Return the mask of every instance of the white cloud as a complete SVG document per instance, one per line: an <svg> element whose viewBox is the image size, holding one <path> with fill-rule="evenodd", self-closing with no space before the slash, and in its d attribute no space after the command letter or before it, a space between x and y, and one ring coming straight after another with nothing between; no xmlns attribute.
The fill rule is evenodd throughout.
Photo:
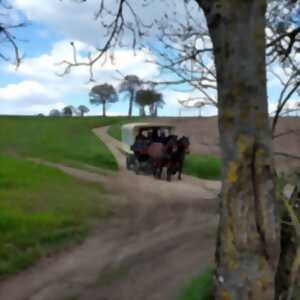
<svg viewBox="0 0 300 300"><path fill-rule="evenodd" d="M55 90L66 91L81 91L86 90L91 86L86 84L89 79L89 69L86 67L77 67L73 69L71 73L63 77L56 76L64 72L64 66L57 64L65 60L72 61L73 55L72 48L67 40L63 40L54 44L50 53L46 53L38 57L30 58L25 59L22 63L16 74L21 75L26 78L37 80L41 82L47 83L47 85L55 85ZM144 61L153 59L153 57L147 49L139 50L134 53L129 50L115 50L114 63L110 60L104 61L104 59L99 61L94 68L95 78L102 82L106 81L114 84L118 83L116 70L120 71L124 74L135 74L139 76L143 79L148 79L158 75L158 67L152 64L147 63ZM92 50L91 47L77 40L75 44L78 51L78 59L84 61L83 52ZM13 65L9 65L7 71L11 73L16 73L15 69Z"/></svg>
<svg viewBox="0 0 300 300"><path fill-rule="evenodd" d="M80 4L67 0L62 1L44 0L42 4L35 0L12 0L13 4L33 23L40 22L54 31L60 33L66 39L55 43L50 51L39 56L25 59L16 75L21 76L24 82L35 82L35 87L32 99L36 99L33 105L47 105L38 103L38 86L40 98L44 98L47 103L62 102L57 99L69 99L75 94L87 95L92 83L88 84L89 70L85 67L74 68L71 73L62 78L55 75L62 71L62 67L55 64L65 59L72 60L73 54L69 41L74 41L79 53L79 60L85 59L87 52L94 52L96 47L101 47L105 40L103 28L99 20L95 20L94 15L100 4L100 0L90 0ZM153 80L159 78L159 68L153 64L145 63L145 60L154 60L154 55L146 49L137 50L135 56L130 48L116 48L114 64L109 61L103 65L99 62L95 67L95 76L97 83L108 82L116 86L121 79L115 71L117 69L125 75L134 73L143 79ZM146 24L151 24L155 19L160 20L167 12L169 21L176 19L178 21L182 19L185 14L183 1L175 3L170 0L163 1L153 0L149 6L145 8L143 0L132 2L135 11L142 17L142 21ZM177 96L181 99L187 97L186 93L174 95L169 91L164 91L167 104L171 109L178 109ZM21 89L20 94L24 96L22 102L27 101L31 111L38 110L39 106L32 107L32 103L30 99L30 88L25 92L22 84L18 84ZM158 31L155 24L147 31L147 41L151 42ZM190 11L197 16L200 11L195 3ZM113 11L118 9L114 1L106 1ZM9 66L7 70L12 75L15 71L14 66ZM129 41L132 33L126 33L125 38L125 43ZM38 35L47 35L46 31L38 31ZM44 97L46 93L54 93L57 95ZM125 8L125 16L129 16L128 8ZM47 91L42 91L43 87ZM29 110L24 110L25 114Z"/></svg>
<svg viewBox="0 0 300 300"><path fill-rule="evenodd" d="M23 103L15 110L18 111L21 106L25 115L39 110L44 111L49 107L53 108L52 103L62 103L61 99L71 98L69 97L79 93L87 96L89 90L94 83L88 83L89 75L89 70L85 67L74 68L72 72L64 77L60 77L55 74L63 71L62 67L56 64L64 59L72 59L73 53L68 41L64 40L54 44L52 49L49 53L45 53L40 56L31 58L25 58L17 72L13 65L6 65L6 72L16 75L24 79L18 83L12 84L0 88L0 101L5 102L7 107L9 101L13 105ZM135 74L144 79L151 79L158 74L158 67L144 62L153 58L148 50L139 50L135 54L131 51L127 50L118 50L115 53L114 65L109 59L104 65L102 61L95 65L95 77L98 83L108 82L116 87L119 83L121 78L116 72L116 68L124 74ZM82 59L82 52L91 50L91 47L77 40L76 46ZM35 105L43 105L43 109L39 106ZM28 110L25 108L27 103Z"/></svg>
<svg viewBox="0 0 300 300"><path fill-rule="evenodd" d="M1 114L36 114L41 113L48 114L49 111L54 108L61 109L66 105L61 101L59 100L61 95L38 82L34 81L22 81L15 84L10 84L0 89L0 108Z"/></svg>
<svg viewBox="0 0 300 300"><path fill-rule="evenodd" d="M51 90L39 83L35 81L23 81L16 84L10 84L5 87L0 88L0 102L13 102L17 103L21 102L28 101L32 104L39 104L47 102L50 100L56 99L61 95L53 90Z"/></svg>
<svg viewBox="0 0 300 300"><path fill-rule="evenodd" d="M38 21L51 26L54 29L65 34L68 38L81 41L99 47L103 46L104 41L103 36L106 31L101 24L102 21L111 22L112 18L107 18L95 19L95 14L99 8L100 4L100 0L90 0L83 3L76 3L76 1L64 0L65 1L43 0L42 6L40 1L34 0L13 0L15 7L21 10L27 17L30 21ZM179 21L186 17L184 6L184 1L175 2L171 0L162 1L160 0L153 0L146 7L144 1L132 1L131 4L134 11L140 16L144 24L152 25L152 27L146 30L146 36L149 38L153 37L159 31L154 21L163 19L167 13L169 20L175 20ZM191 2L189 12L198 20L204 16L196 3ZM124 13L125 19L134 23L134 19L127 5L124 5ZM111 12L116 12L118 8L115 1L105 1L106 6ZM131 41L132 37L130 31L125 34L125 42Z"/></svg>

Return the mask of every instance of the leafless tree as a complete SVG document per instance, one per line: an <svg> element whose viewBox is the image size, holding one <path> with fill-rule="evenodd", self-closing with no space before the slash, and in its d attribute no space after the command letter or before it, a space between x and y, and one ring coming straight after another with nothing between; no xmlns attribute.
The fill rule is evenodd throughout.
<svg viewBox="0 0 300 300"><path fill-rule="evenodd" d="M0 0L0 59L7 61L14 60L16 67L19 67L22 57L20 52L17 38L15 34L15 31L28 25L24 22L15 22L11 20L11 15L14 10L12 6L5 0ZM13 55L10 55L12 51Z"/></svg>
<svg viewBox="0 0 300 300"><path fill-rule="evenodd" d="M276 180L273 159L271 130L269 123L266 82L266 45L265 32L267 24L266 16L267 0L238 1L234 0L186 0L187 11L192 12L188 5L194 5L194 9L202 10L206 21L211 44L210 50L200 46L199 51L208 55L212 49L214 64L207 69L207 60L203 60L204 77L201 73L202 69L191 71L192 75L200 73L200 76L190 78L191 85L196 87L198 82L212 89L217 88L218 101L220 142L223 160L223 171L219 229L217 243L216 260L217 266L215 299L274 300L276 291L279 299L284 293L275 289L275 277L280 261L280 223L278 217L276 201ZM126 30L134 35L132 47L136 47L137 39L143 36L141 16L137 14L134 8L134 1L126 0L119 0L115 11L108 10L107 1L102 0L96 16L110 16L111 22L103 25L108 29L106 43L94 57L90 56L88 62L78 63L75 54L73 62L65 61L66 73L78 65L87 65L91 69L96 62L105 55L110 55L113 49L118 46ZM290 51L295 45L297 36L288 31L269 43L270 48L276 48L277 55L271 50L270 58L272 54L284 61L290 56ZM286 0L270 0L271 9L270 14L274 22L286 15L286 8L289 13L296 8L298 1ZM186 75L181 73L177 76L183 76L182 82L186 82ZM152 1L146 1L145 11ZM287 44L282 41L288 39ZM280 9L283 4L285 9ZM173 42L172 47L177 45Z"/></svg>

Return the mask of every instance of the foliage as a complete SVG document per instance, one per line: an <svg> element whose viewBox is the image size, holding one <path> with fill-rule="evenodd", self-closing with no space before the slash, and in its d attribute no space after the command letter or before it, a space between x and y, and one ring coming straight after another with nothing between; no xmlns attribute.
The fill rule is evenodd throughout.
<svg viewBox="0 0 300 300"><path fill-rule="evenodd" d="M155 91L151 89L141 89L143 90L138 90L136 94L136 102L141 106L149 106L155 103L162 101L162 94Z"/></svg>
<svg viewBox="0 0 300 300"><path fill-rule="evenodd" d="M72 116L74 112L75 108L71 105L64 107L63 110L63 115L66 116Z"/></svg>
<svg viewBox="0 0 300 300"><path fill-rule="evenodd" d="M178 300L212 300L213 298L214 285L213 274L213 269L211 268L204 272L199 275L186 285L181 291L177 299Z"/></svg>
<svg viewBox="0 0 300 300"><path fill-rule="evenodd" d="M142 82L139 78L138 76L134 75L126 75L122 81L120 85L119 90L121 92L129 92L135 91L141 86Z"/></svg>
<svg viewBox="0 0 300 300"><path fill-rule="evenodd" d="M156 116L158 108L162 108L165 103L163 99L163 94L159 93L152 89L141 89L136 92L136 102L141 108L142 113L140 114L145 115L144 110L145 106L149 106L150 108L150 112L152 116Z"/></svg>
<svg viewBox="0 0 300 300"><path fill-rule="evenodd" d="M118 97L117 93L115 89L112 85L105 83L104 84L96 85L93 87L92 88L90 94L91 99L90 100L92 104L96 104L97 105L107 102L113 103L118 101Z"/></svg>
<svg viewBox="0 0 300 300"><path fill-rule="evenodd" d="M57 109L53 109L49 112L49 116L52 117L57 117L61 116L61 112Z"/></svg>
<svg viewBox="0 0 300 300"><path fill-rule="evenodd" d="M20 271L30 265L38 259L52 251L64 247L71 242L77 242L85 236L93 221L103 217L108 213L108 205L102 196L102 187L98 184L83 182L65 174L58 170L31 162L17 159L7 155L0 154L0 201L0 277Z"/></svg>
<svg viewBox="0 0 300 300"><path fill-rule="evenodd" d="M80 105L79 107L78 105L78 111L79 111L81 116L84 116L84 114L89 112L90 111L88 107L84 105Z"/></svg>
<svg viewBox="0 0 300 300"><path fill-rule="evenodd" d="M103 84L94 86L91 90L89 94L90 98L90 103L94 105L102 105L103 107L103 116L107 115L106 114L106 105L109 103L114 103L118 101L118 97L117 93L115 89L112 85L105 83Z"/></svg>
<svg viewBox="0 0 300 300"><path fill-rule="evenodd" d="M117 101L118 101L118 97L116 91L112 85L105 83L104 84L98 85L95 86L91 89L90 94L91 99L90 100L91 104L99 105L107 102L109 103L113 103Z"/></svg>
<svg viewBox="0 0 300 300"><path fill-rule="evenodd" d="M137 75L126 75L120 85L119 90L121 92L127 92L129 95L129 109L128 116L130 116L132 115L132 111L133 105L136 99L135 98L136 90L141 86L142 82Z"/></svg>

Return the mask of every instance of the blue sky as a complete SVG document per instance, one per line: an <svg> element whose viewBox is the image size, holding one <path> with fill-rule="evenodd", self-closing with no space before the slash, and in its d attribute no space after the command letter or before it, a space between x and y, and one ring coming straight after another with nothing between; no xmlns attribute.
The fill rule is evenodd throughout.
<svg viewBox="0 0 300 300"><path fill-rule="evenodd" d="M48 114L52 108L62 109L66 105L70 104L76 106L83 104L87 105L91 110L90 114L100 114L101 109L90 105L88 99L88 92L92 85L88 81L89 77L87 68L77 68L69 75L62 77L57 76L55 72L61 72L62 68L56 65L59 61L72 58L72 49L69 41L74 41L81 54L88 51L92 51L104 41L101 26L94 20L93 15L99 4L99 0L92 0L84 4L77 4L68 0L61 1L55 0L10 0L18 12L12 16L14 20L26 19L30 24L27 28L19 30L16 34L20 40L19 44L24 55L23 63L17 72L12 64L0 62L0 113L5 114L34 114L41 113ZM120 81L120 77L115 69L119 69L123 74L136 74L145 80L159 80L160 72L156 65L145 63L145 60L153 59L155 55L146 49L138 50L135 56L130 49L116 49L115 54L116 59L114 65L110 63L103 66L98 64L95 69L97 83L109 82L117 87ZM163 88L163 92L166 105L159 115L178 115L180 107L177 100L197 96L196 92L191 95L175 88ZM281 88L278 82L271 75L268 90L270 102L270 110L274 109L274 102L277 98ZM127 114L128 106L126 100L121 97L119 103L109 106L109 113L113 115ZM145 18L150 20L157 15L157 5L162 5L157 0ZM197 115L198 111L194 110L183 110L181 115ZM217 113L214 108L206 108L202 113L207 115ZM133 111L137 114L138 108Z"/></svg>

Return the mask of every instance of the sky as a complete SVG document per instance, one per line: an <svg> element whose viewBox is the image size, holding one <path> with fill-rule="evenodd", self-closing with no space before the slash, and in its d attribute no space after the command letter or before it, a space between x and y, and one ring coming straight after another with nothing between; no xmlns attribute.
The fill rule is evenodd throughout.
<svg viewBox="0 0 300 300"><path fill-rule="evenodd" d="M41 113L48 115L51 109L61 109L68 104L76 107L83 104L90 108L90 115L98 115L102 112L100 107L90 105L88 93L92 85L108 82L118 88L121 78L117 70L125 74L135 74L145 80L159 80L162 75L156 65L145 62L154 59L156 54L145 48L138 50L134 54L130 47L122 48L116 48L114 63L109 62L105 64L98 63L95 68L95 75L96 83L90 83L88 69L83 67L73 69L71 73L62 77L57 75L63 71L62 66L58 64L63 60L72 58L72 48L69 43L73 40L81 56L89 51L94 52L96 47L102 46L105 40L104 32L99 20L95 20L94 15L99 5L100 0L91 0L86 3L79 4L74 0L45 0L41 1L35 0L10 0L16 10L11 17L13 22L25 20L30 24L25 28L19 30L15 33L19 39L19 45L24 56L21 66L16 70L15 65L0 60L0 114L8 114L35 115ZM159 111L159 115L175 116L180 115L198 115L198 110L182 110L177 101L197 96L197 92L184 92L175 87L168 87L161 90L166 104L164 108ZM183 11L180 7L168 6L168 0L165 8L161 10L161 1L153 0L153 4L143 16L144 23L150 23L159 15L158 11ZM270 76L268 86L270 112L274 110L276 100L281 88L279 83L274 76ZM118 103L110 105L108 109L108 115L126 115L128 111L128 103L124 94ZM202 115L216 115L216 109L208 107L202 110ZM155 27L148 37L150 43L155 43ZM125 36L125 43L130 40L130 36ZM296 96L291 103L300 100ZM138 108L134 108L134 113L138 114ZM136 7L138 12L143 7Z"/></svg>

